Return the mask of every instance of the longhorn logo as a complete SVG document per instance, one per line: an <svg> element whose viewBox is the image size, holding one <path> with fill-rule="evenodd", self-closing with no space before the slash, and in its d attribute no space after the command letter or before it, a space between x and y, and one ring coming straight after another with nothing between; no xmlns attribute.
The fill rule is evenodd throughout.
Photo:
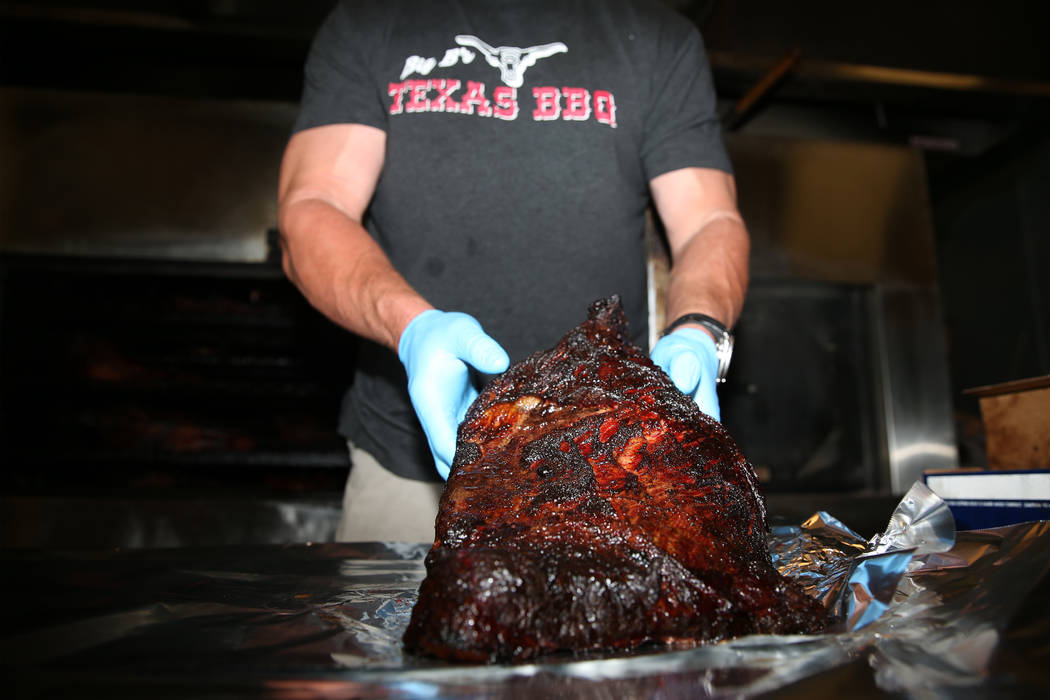
<svg viewBox="0 0 1050 700"><path fill-rule="evenodd" d="M538 59L568 51L567 45L561 42L557 42L525 48L521 48L509 46L493 47L475 36L471 35L456 35L455 40L459 45L475 49L481 53L490 65L499 69L502 81L508 86L516 88L522 85L525 70L534 65Z"/></svg>

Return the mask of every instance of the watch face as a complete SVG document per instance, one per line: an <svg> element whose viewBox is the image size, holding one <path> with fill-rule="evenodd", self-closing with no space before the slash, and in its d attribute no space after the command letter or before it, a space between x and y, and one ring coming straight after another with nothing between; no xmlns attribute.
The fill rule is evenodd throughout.
<svg viewBox="0 0 1050 700"><path fill-rule="evenodd" d="M717 356L719 361L716 379L717 382L721 383L725 382L726 377L732 356L733 348L733 336L727 332L723 332L717 344Z"/></svg>

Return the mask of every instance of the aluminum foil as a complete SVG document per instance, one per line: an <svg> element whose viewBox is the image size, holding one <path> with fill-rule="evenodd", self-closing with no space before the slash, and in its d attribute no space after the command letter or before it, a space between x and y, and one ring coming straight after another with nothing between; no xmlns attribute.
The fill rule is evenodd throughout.
<svg viewBox="0 0 1050 700"><path fill-rule="evenodd" d="M888 609L901 578L916 555L949 551L955 540L954 520L945 502L921 482L916 482L896 508L885 531L867 541L839 520L823 511L816 513L799 526L773 528L769 542L774 564L782 574L799 582L808 594L822 601L833 617L844 629L855 631L873 622Z"/></svg>
<svg viewBox="0 0 1050 700"><path fill-rule="evenodd" d="M569 695L587 698L680 697L740 697L782 690L792 693L835 694L844 688L922 696L1046 695L1050 690L1044 669L1050 641L1050 524L1044 521L991 530L957 533L952 545L942 507L920 488L906 495L883 533L867 542L834 517L819 512L797 528L778 528L771 539L777 565L842 615L841 624L824 634L807 636L753 636L681 651L652 648L610 658L560 656L529 664L480 666L447 664L403 654L400 643L422 576L426 545L368 544L75 553L2 553L8 597L0 630L0 665L13 680L14 697L62 696L141 697L152 695L221 698L248 694L271 697L539 697Z"/></svg>

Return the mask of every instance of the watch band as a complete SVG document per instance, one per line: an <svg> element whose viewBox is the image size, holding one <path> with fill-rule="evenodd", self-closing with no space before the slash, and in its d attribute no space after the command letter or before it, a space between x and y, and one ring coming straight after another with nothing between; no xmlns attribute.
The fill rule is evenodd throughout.
<svg viewBox="0 0 1050 700"><path fill-rule="evenodd" d="M712 333L715 339L718 364L716 375L716 383L725 383L733 351L734 339L728 328L723 324L712 317L698 313L689 313L681 316L676 319L664 329L660 336L665 336L684 324L693 323L702 326Z"/></svg>

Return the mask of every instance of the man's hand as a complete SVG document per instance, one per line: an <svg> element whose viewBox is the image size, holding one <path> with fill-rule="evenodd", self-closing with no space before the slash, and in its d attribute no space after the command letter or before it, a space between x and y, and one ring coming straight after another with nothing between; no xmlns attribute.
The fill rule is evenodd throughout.
<svg viewBox="0 0 1050 700"><path fill-rule="evenodd" d="M505 371L509 365L509 357L503 348L484 332L477 320L467 314L430 309L416 316L406 327L399 340L398 355L407 372L409 395L427 438L437 470L443 479L448 478L455 450L457 428L464 418L467 410L478 394L470 381L468 364L481 372L492 374Z"/></svg>
<svg viewBox="0 0 1050 700"><path fill-rule="evenodd" d="M676 319L690 312L707 314L731 328L742 310L748 281L749 236L736 204L736 187L732 174L709 168L684 168L656 176L649 182L655 205L666 232L672 260L665 307L666 319ZM720 421L720 410L715 388L718 364L715 341L705 332L696 327L682 327L658 341L652 352L653 361L665 370L680 389L695 399L701 411Z"/></svg>
<svg viewBox="0 0 1050 700"><path fill-rule="evenodd" d="M694 399L702 412L720 421L720 409L716 388L718 361L715 342L708 333L697 328L680 328L661 338L654 346L651 355L653 362L667 373L680 391Z"/></svg>

